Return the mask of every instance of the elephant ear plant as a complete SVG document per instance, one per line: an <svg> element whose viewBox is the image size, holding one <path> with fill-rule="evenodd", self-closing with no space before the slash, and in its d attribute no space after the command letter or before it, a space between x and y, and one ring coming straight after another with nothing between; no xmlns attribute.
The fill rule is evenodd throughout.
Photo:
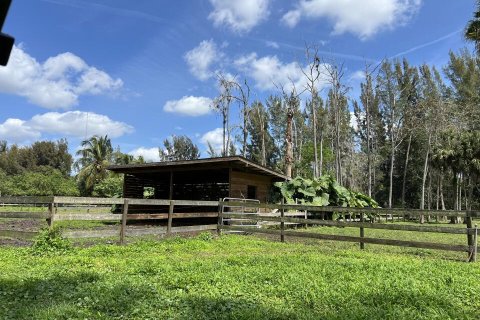
<svg viewBox="0 0 480 320"><path fill-rule="evenodd" d="M336 182L334 178L328 175L325 175L317 179L306 179L298 177L288 181L274 183L274 200L279 201L282 196L287 204L305 204L319 206L354 207L359 208L379 208L378 203L373 199L364 194L347 189ZM329 218L336 219L341 215L333 213ZM367 217L373 217L373 214L367 214Z"/></svg>

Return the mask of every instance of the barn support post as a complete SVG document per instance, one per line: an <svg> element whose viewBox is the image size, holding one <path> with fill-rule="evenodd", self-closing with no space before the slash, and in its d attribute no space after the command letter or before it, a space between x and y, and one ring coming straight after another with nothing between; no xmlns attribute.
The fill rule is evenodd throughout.
<svg viewBox="0 0 480 320"><path fill-rule="evenodd" d="M363 238L364 236L364 228L362 227L360 227L360 237ZM360 221L362 224L365 220L364 217L364 213L362 212L360 216ZM360 249L364 249L364 242L360 242Z"/></svg>
<svg viewBox="0 0 480 320"><path fill-rule="evenodd" d="M55 212L55 205L52 201L52 203L49 203L48 206L49 217L47 219L47 223L49 228L53 228Z"/></svg>
<svg viewBox="0 0 480 320"><path fill-rule="evenodd" d="M172 228L173 211L174 209L174 202L175 201L171 200L169 206L168 218L167 229L167 234L171 234Z"/></svg>
<svg viewBox="0 0 480 320"><path fill-rule="evenodd" d="M280 215L281 213L280 231L280 240L281 242L285 242L285 237L284 233L285 229L285 225L284 218L285 214L284 203L284 199L282 198L281 204L281 208Z"/></svg>
<svg viewBox="0 0 480 320"><path fill-rule="evenodd" d="M476 241L475 230L472 224L472 218L467 211L466 220L467 234L468 254L468 262L473 262L476 260L475 251L475 239Z"/></svg>
<svg viewBox="0 0 480 320"><path fill-rule="evenodd" d="M127 214L128 216L129 200L127 199L124 200L122 215L122 220L120 232L120 243L122 246L125 242L126 232Z"/></svg>
<svg viewBox="0 0 480 320"><path fill-rule="evenodd" d="M169 200L172 200L173 198L173 171L170 171L169 188Z"/></svg>
<svg viewBox="0 0 480 320"><path fill-rule="evenodd" d="M217 235L220 236L221 236L222 232L223 222L223 214L224 206L222 198L220 198L219 201L218 215L217 230Z"/></svg>

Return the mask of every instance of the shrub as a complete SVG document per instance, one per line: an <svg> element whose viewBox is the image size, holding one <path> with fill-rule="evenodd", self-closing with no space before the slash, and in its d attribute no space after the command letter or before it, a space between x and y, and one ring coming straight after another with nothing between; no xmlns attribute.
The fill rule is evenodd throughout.
<svg viewBox="0 0 480 320"><path fill-rule="evenodd" d="M61 233L61 228L57 227L47 228L42 229L38 236L35 237L32 249L35 254L56 253L64 253L68 251L72 248L71 242L63 237Z"/></svg>

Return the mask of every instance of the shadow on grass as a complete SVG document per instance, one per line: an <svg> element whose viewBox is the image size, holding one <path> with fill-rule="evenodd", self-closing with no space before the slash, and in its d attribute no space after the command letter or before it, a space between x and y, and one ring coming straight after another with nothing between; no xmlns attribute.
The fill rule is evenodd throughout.
<svg viewBox="0 0 480 320"><path fill-rule="evenodd" d="M148 287L137 286L129 281L110 284L102 280L98 274L93 272L83 272L70 275L56 275L50 278L40 279L36 278L12 280L5 280L0 278L0 319L77 319L118 318L132 313L137 302L152 296L154 292Z"/></svg>
<svg viewBox="0 0 480 320"><path fill-rule="evenodd" d="M337 291L335 296L320 296L316 299L302 297L294 293L290 296L271 296L267 298L248 292L241 293L239 297L206 297L199 287L191 292L187 290L170 290L160 291L148 281L148 277L134 277L109 281L93 271L80 273L57 275L44 279L31 278L11 280L0 279L0 319L172 319L192 320L197 319L432 319L461 319L480 318L477 310L472 304L467 309L463 303L474 303L463 298L456 302L442 295L422 294L420 290L413 290L409 288L397 289L373 288L368 292L357 294L346 292L342 297Z"/></svg>

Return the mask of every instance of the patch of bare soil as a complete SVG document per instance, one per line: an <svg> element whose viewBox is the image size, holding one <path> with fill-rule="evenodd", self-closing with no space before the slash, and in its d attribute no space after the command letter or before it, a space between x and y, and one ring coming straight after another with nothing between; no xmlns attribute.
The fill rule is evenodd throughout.
<svg viewBox="0 0 480 320"><path fill-rule="evenodd" d="M45 221L40 220L22 219L14 219L10 220L5 220L1 221L0 226L0 230L7 230L24 231L28 231L35 232L40 230L41 228L46 226L46 225Z"/></svg>

